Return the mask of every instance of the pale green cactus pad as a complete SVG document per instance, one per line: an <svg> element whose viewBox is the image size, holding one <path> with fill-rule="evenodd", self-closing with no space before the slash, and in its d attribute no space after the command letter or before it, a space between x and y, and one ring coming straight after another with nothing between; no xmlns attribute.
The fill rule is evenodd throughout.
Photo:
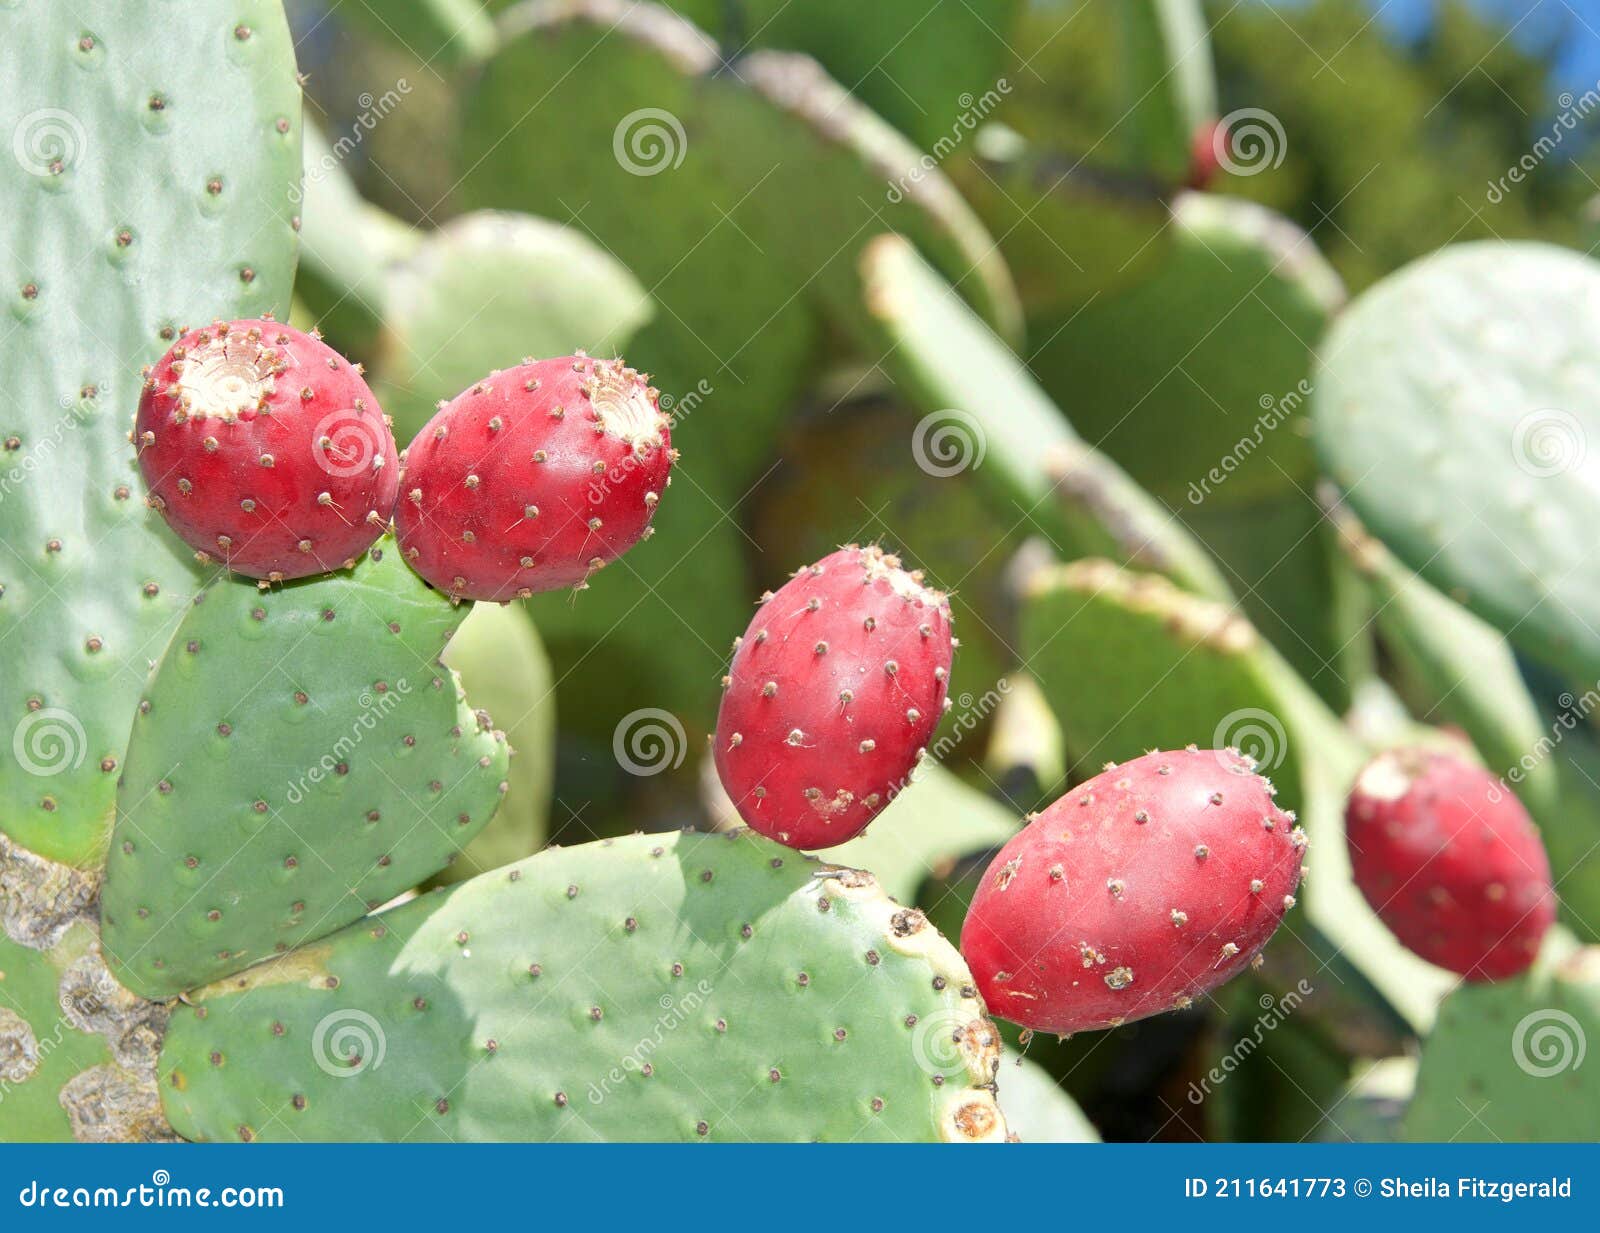
<svg viewBox="0 0 1600 1233"><path fill-rule="evenodd" d="M1025 1058L1018 1058L1002 1066L999 1076L1000 1098L1010 1132L1019 1141L1026 1143L1098 1143L1100 1134L1072 1098L1045 1068Z"/></svg>
<svg viewBox="0 0 1600 1233"><path fill-rule="evenodd" d="M0 638L9 651L0 699L0 829L40 854L88 867L103 854L131 715L150 665L203 577L187 551L146 507L127 435L145 365L157 359L184 324L287 311L293 264L292 190L298 178L300 97L288 31L277 0L197 0L151 39L148 14L112 0L0 6L0 129L7 137L0 203L10 234L0 258L0 292L8 311L0 351L9 391L0 419Z"/></svg>
<svg viewBox="0 0 1600 1233"><path fill-rule="evenodd" d="M487 824L507 786L506 740L462 697L455 675L437 662L447 639L470 609L453 606L408 569L387 536L351 572L264 590L230 577L203 592L176 632L137 710L102 898L105 951L118 979L144 997L167 998L332 932L446 866Z"/></svg>
<svg viewBox="0 0 1600 1233"><path fill-rule="evenodd" d="M958 953L916 912L891 903L870 876L810 863L799 854L750 835L673 834L609 840L547 853L353 925L328 940L201 992L174 1013L161 1061L164 1107L179 1133L203 1140L794 1140L1000 1140L1006 1131L990 1090L1001 1049Z"/></svg>
<svg viewBox="0 0 1600 1233"><path fill-rule="evenodd" d="M1600 1069L1588 1055L1600 1040L1600 948L1590 947L1562 953L1561 938L1552 936L1537 966L1513 980L1486 984L1463 984L1441 1006L1437 1023L1424 1045L1413 1100L1403 1122L1403 1137L1411 1141L1486 1142L1591 1142L1600 1137Z"/></svg>
<svg viewBox="0 0 1600 1233"><path fill-rule="evenodd" d="M626 355L629 342L656 310L635 277L582 232L525 215L483 210L459 217L420 239L416 251L389 272L385 299L389 305L375 369L375 389L386 412L393 417L397 441L406 444L433 414L437 403L454 397L491 371L514 366L525 358L559 356L585 350L596 356Z"/></svg>
<svg viewBox="0 0 1600 1233"><path fill-rule="evenodd" d="M1316 445L1326 469L1370 530L1427 580L1501 629L1527 654L1589 682L1600 676L1600 572L1594 568L1591 533L1600 520L1600 366L1600 267L1582 256L1544 244L1482 242L1451 247L1407 266L1367 291L1340 317L1321 346L1314 404Z"/></svg>
<svg viewBox="0 0 1600 1233"><path fill-rule="evenodd" d="M532 622L521 606L486 603L476 605L446 646L443 663L457 673L469 704L492 715L496 726L505 733L511 754L507 793L490 822L436 878L441 882L460 881L533 854L546 840L555 757L556 719L555 687L549 659Z"/></svg>

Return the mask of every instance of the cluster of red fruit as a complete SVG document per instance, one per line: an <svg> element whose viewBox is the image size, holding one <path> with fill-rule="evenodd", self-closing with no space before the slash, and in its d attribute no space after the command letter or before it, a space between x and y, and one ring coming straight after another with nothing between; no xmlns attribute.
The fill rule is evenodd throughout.
<svg viewBox="0 0 1600 1233"><path fill-rule="evenodd" d="M359 370L316 338L265 319L188 332L148 374L134 434L151 501L191 547L267 584L347 567L394 521L404 556L426 581L455 598L505 600L577 584L644 537L674 461L668 420L646 378L620 363L576 354L493 373L444 405L398 458L392 434ZM995 857L976 892L961 936L962 949L991 1010L1026 1027L1062 1033L1114 1025L1190 1004L1252 963L1296 900L1305 836L1245 755L1192 748L1114 764L1037 815ZM945 709L954 650L948 599L879 548L850 545L800 570L762 605L736 646L715 731L715 767L738 813L754 830L797 849L829 848L858 835L909 781ZM1345 825L1356 883L1381 919L1414 952L1471 980L1499 979L1527 968L1555 914L1549 864L1536 830L1517 800L1486 772L1440 752L1383 754L1356 781Z"/></svg>
<svg viewBox="0 0 1600 1233"><path fill-rule="evenodd" d="M505 600L578 584L646 535L674 459L669 423L647 378L618 362L577 355L525 363L489 375L441 407L404 453L398 453L389 424L360 369L317 338L271 320L239 320L188 332L147 372L133 436L150 501L187 545L238 573L272 584L347 568L394 522L405 558L427 582L455 598Z"/></svg>

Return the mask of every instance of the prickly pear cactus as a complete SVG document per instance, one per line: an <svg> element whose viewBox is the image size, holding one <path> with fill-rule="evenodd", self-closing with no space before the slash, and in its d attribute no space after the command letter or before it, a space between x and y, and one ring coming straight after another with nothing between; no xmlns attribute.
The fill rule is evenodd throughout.
<svg viewBox="0 0 1600 1233"><path fill-rule="evenodd" d="M446 866L488 822L507 786L507 745L465 699L453 674L438 662L448 638L471 609L453 606L409 569L387 536L352 573L262 590L230 578L202 593L174 636L137 708L102 899L105 950L117 978L143 997L167 998L334 931Z"/></svg>
<svg viewBox="0 0 1600 1233"><path fill-rule="evenodd" d="M144 364L155 361L183 325L287 310L295 239L291 193L299 174L299 94L288 31L277 0L196 0L151 39L148 12L106 0L66 6L33 3L0 7L0 129L7 137L0 209L13 224L0 264L8 320L0 344L10 394L0 415L0 641L13 650L0 683L0 739L10 755L0 759L0 829L37 853L87 867L103 854L131 716L146 672L204 577L183 546L144 505L127 434Z"/></svg>
<svg viewBox="0 0 1600 1233"><path fill-rule="evenodd" d="M1600 1038L1600 947L1574 948L1553 935L1537 967L1513 981L1462 985L1442 1005L1436 1026L1424 1045L1414 1096L1403 1123L1403 1138L1414 1141L1483 1142L1593 1141L1600 1136L1600 1068L1584 1061L1591 1045Z"/></svg>
<svg viewBox="0 0 1600 1233"><path fill-rule="evenodd" d="M793 851L742 832L726 835L642 835L551 851L356 924L321 943L196 993L173 1016L161 1062L164 1105L177 1131L192 1139L568 1140L985 1140L1005 1137L990 1086L999 1063L999 1035L985 1017L960 956L916 911L893 904L868 875L811 863Z"/></svg>
<svg viewBox="0 0 1600 1233"><path fill-rule="evenodd" d="M1076 310L1039 317L1034 328L1041 339L1030 362L1045 390L1060 401L1078 428L1169 507L1185 510L1210 503L1240 504L1309 484L1314 462L1303 424L1309 414L1314 344L1346 297L1341 282L1307 233L1272 211L1241 199L1189 192L1173 201L1167 254L1147 278Z"/></svg>
<svg viewBox="0 0 1600 1233"><path fill-rule="evenodd" d="M1588 682L1600 675L1600 637L1593 614L1600 609L1600 571L1594 570L1588 544L1600 512L1595 441L1600 438L1595 395L1600 379L1592 340L1600 330L1600 267L1585 257L1544 244L1483 242L1450 247L1405 267L1367 291L1336 321L1321 347L1314 405L1316 446L1326 469L1368 527L1424 578L1498 627L1526 654Z"/></svg>

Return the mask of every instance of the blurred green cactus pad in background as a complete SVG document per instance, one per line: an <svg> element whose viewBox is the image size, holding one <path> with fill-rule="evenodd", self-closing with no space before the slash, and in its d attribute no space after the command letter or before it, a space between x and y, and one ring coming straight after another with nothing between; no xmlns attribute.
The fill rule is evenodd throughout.
<svg viewBox="0 0 1600 1233"><path fill-rule="evenodd" d="M1524 653L1589 682L1600 678L1600 571L1594 567L1593 530L1600 521L1600 283L1600 268L1583 256L1535 243L1475 243L1445 249L1389 276L1355 301L1320 345L1315 400L1316 444L1326 469L1367 525L1404 561L1446 594L1500 627Z"/></svg>

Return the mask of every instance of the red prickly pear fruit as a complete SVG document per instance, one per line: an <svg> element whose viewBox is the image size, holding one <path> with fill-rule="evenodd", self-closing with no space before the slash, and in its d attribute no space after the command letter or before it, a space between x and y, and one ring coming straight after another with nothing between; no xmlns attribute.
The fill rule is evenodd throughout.
<svg viewBox="0 0 1600 1233"><path fill-rule="evenodd" d="M150 504L161 512L173 531L204 558L219 560L236 573L276 582L347 568L386 530L395 504L399 467L391 430L360 370L316 337L270 319L243 319L185 332L146 374L132 436Z"/></svg>
<svg viewBox="0 0 1600 1233"><path fill-rule="evenodd" d="M1228 129L1219 120L1209 120L1197 125L1191 136L1190 151L1190 166L1186 187L1196 190L1203 190L1213 181L1221 165L1221 154L1228 140Z"/></svg>
<svg viewBox="0 0 1600 1233"><path fill-rule="evenodd" d="M1346 806L1346 838L1356 884L1377 915L1406 947L1423 958L1473 981L1500 980L1522 971L1533 962L1557 909L1548 858L1537 830L1524 808L1499 780L1480 767L1444 753L1407 748L1378 755L1358 776Z"/></svg>
<svg viewBox="0 0 1600 1233"><path fill-rule="evenodd" d="M860 833L908 779L943 714L954 647L948 599L877 547L849 545L800 570L777 593L768 593L735 650L718 716L713 756L723 786L743 820L757 832L794 848L830 848Z"/></svg>
<svg viewBox="0 0 1600 1233"><path fill-rule="evenodd" d="M489 375L441 407L406 449L396 519L399 542L408 562L427 582L456 598L503 601L585 583L588 576L651 534L650 523L676 457L670 442L670 422L647 378L617 360L597 360L582 354L525 363Z"/></svg>
<svg viewBox="0 0 1600 1233"><path fill-rule="evenodd" d="M1295 900L1305 840L1292 815L1275 806L1272 787L1237 750L1198 750L1192 746L1181 752L1155 752L1116 766L1073 789L1037 816L1002 848L983 876L964 923L960 945L990 1010L1027 1028L1062 1034L1110 1027L1187 1005L1239 973L1268 941Z"/></svg>

